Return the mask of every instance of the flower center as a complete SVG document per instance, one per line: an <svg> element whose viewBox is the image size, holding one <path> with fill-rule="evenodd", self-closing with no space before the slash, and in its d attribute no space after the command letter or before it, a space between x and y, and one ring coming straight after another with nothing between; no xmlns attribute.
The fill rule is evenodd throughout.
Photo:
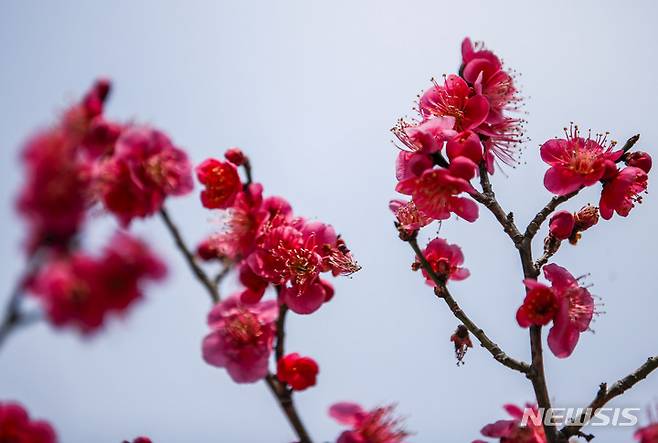
<svg viewBox="0 0 658 443"><path fill-rule="evenodd" d="M250 312L243 309L241 312L235 314L228 319L224 329L226 337L235 345L242 346L253 344L263 335L261 325L256 316Z"/></svg>

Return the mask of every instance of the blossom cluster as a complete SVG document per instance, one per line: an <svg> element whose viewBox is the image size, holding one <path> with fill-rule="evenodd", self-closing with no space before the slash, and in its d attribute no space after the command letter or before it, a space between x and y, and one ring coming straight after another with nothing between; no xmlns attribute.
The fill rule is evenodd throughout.
<svg viewBox="0 0 658 443"><path fill-rule="evenodd" d="M512 115L518 108L520 97L512 74L495 54L479 45L474 45L467 37L462 44L462 60L459 74L452 74L444 77L442 82L433 81L433 85L422 94L418 103L418 118L413 121L400 120L392 131L403 146L396 161L397 192L411 196L412 203L398 205L393 209L402 225L421 227L433 219L440 220L448 219L453 213L470 222L474 222L478 217L478 208L475 202L464 196L473 190L470 181L475 175L479 165L483 164L490 173L494 172L495 157L505 164L515 164L518 144L523 141L523 120Z"/></svg>
<svg viewBox="0 0 658 443"><path fill-rule="evenodd" d="M191 165L185 153L174 145L164 133L151 127L109 120L103 113L111 89L109 80L101 79L77 102L65 109L53 125L40 131L25 144L22 156L26 178L17 200L17 209L30 228L25 248L36 270L25 278L26 288L42 303L51 323L58 327L71 326L86 334L99 330L110 312L122 313L140 297L145 281L161 279L166 273L165 266L143 242L120 230L111 240L100 257L94 257L82 249L81 235L95 206L114 216L123 228L127 228L133 219L150 216L160 210L167 196L184 194L192 190Z"/></svg>
<svg viewBox="0 0 658 443"><path fill-rule="evenodd" d="M359 269L344 241L330 225L293 215L292 207L284 198L275 196L263 197L263 185L251 182L251 168L248 157L238 148L231 148L225 154L225 160L211 158L204 161L196 168L196 175L203 188L200 194L201 203L205 208L220 211L221 229L198 244L197 255L204 260L230 263L237 268L242 289L214 306L208 317L210 332L203 341L203 357L209 364L225 368L233 380L239 383L251 383L265 378L269 371L269 360L272 353L277 333L277 320L281 309L288 309L298 314L307 315L316 311L334 296L333 286L321 274L350 275ZM319 367L313 359L292 353L281 357L277 362L277 379L297 392L315 385ZM268 288L276 289L276 300L263 300ZM243 184L238 169L244 167L247 178Z"/></svg>
<svg viewBox="0 0 658 443"><path fill-rule="evenodd" d="M646 191L648 184L648 173L653 165L650 154L641 151L627 152L623 149L614 151L615 142L607 143L607 133L593 138L589 135L585 138L581 136L578 127L572 125L569 129L565 129L565 139L551 139L540 146L541 159L550 166L544 177L544 184L547 190L557 195L567 195L586 187L601 183L602 189L599 203L601 216L608 221L615 213L626 218L635 204L642 202L642 193ZM619 168L618 164L623 162L626 166Z"/></svg>
<svg viewBox="0 0 658 443"><path fill-rule="evenodd" d="M28 413L22 405L12 402L0 402L0 441L16 443L57 443L57 438L54 429L48 422L41 420L34 420L30 418Z"/></svg>
<svg viewBox="0 0 658 443"><path fill-rule="evenodd" d="M540 145L538 154L549 167L544 176L543 187L556 196L528 227L525 233L519 232L510 214L505 214L495 199L488 177L495 169L495 164L515 165L519 146L525 140L523 133L525 121L514 116L521 104L519 90L512 73L494 53L466 38L461 46L462 60L458 74L444 76L419 96L416 119L408 120L400 119L392 130L399 143L395 169L397 192L409 196L410 200L394 199L388 204L396 219L396 226L402 240L411 242L417 255L411 270L421 270L425 282L434 288L439 298L448 295L446 284L470 277L461 248L443 238L433 238L423 249L417 245L418 232L435 220L444 221L455 215L471 223L478 219L478 206L472 197L492 211L520 251L528 245L524 275L540 275L542 270L550 285L529 277L524 280L525 298L515 316L521 328L550 326L547 341L549 349L559 359L572 355L583 332L588 331L596 312L595 298L582 282L583 277L576 278L566 269L554 263L546 264L559 249L562 241L577 245L585 231L616 214L625 218L646 193L652 160L647 152L631 150L640 136L633 137L620 149L607 135L583 135L575 124L565 129L565 137L551 139ZM504 442L543 443L547 441L543 427L521 425L522 409L506 404L505 408L512 417L483 427L482 435ZM555 212L556 207L586 188L601 184L598 206L588 204L577 211L562 210ZM458 366L462 364L465 354L473 346L466 323L459 325L449 340L454 344ZM532 263L531 241L543 221L549 217L549 228L544 243L544 256ZM637 431L636 438L644 443L658 441L654 424ZM463 312L453 299L447 303L459 319ZM478 191L471 182L479 174L483 191ZM475 327L469 330L477 335L483 332Z"/></svg>

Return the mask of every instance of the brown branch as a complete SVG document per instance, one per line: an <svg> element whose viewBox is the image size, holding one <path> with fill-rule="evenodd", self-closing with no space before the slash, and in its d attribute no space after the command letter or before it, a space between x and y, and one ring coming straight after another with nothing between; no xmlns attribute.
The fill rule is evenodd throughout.
<svg viewBox="0 0 658 443"><path fill-rule="evenodd" d="M277 340L275 350L276 363L285 355L285 325L286 315L288 311L288 307L285 303L281 303L279 307L279 312L277 320L277 327L276 331L277 335Z"/></svg>
<svg viewBox="0 0 658 443"><path fill-rule="evenodd" d="M216 284L211 280L197 262L196 259L185 243L179 230L172 220L168 212L164 206L160 210L160 215L164 223L172 236L177 247L182 254L189 266L189 267L197 279L207 291L213 302L216 303L220 300L219 291Z"/></svg>
<svg viewBox="0 0 658 443"><path fill-rule="evenodd" d="M526 240L531 241L538 231L543 223L554 210L561 204L578 194L582 188L565 195L559 196L555 196L548 202L544 208L542 208L528 225L525 231L524 236Z"/></svg>
<svg viewBox="0 0 658 443"><path fill-rule="evenodd" d="M30 259L23 274L18 278L6 304L2 320L0 323L0 347L2 346L10 334L15 331L18 327L30 325L41 319L40 313L29 313L21 312L20 307L20 303L23 296L26 283L31 279L38 270L42 262L42 255L38 250Z"/></svg>
<svg viewBox="0 0 658 443"><path fill-rule="evenodd" d="M650 373L658 368L658 355L647 359L645 363L632 373L614 383L609 390L606 383L601 383L598 391L594 399L585 411L590 411L589 417L595 415L597 411L614 398L621 395L638 383L646 378ZM559 435L562 441L567 441L570 436L579 435L581 428L587 424L584 420L588 419L587 414L583 413L577 423L567 425L561 429Z"/></svg>
<svg viewBox="0 0 658 443"><path fill-rule="evenodd" d="M296 409L293 398L293 391L282 382L273 374L268 374L265 380L273 394L274 394L281 408L297 435L301 443L310 443L311 439ZM285 303L279 304L279 313L276 324L276 334L275 357L277 363L285 354L285 324L287 313L289 309ZM276 286L277 294L279 294L282 288L281 286Z"/></svg>
<svg viewBox="0 0 658 443"><path fill-rule="evenodd" d="M221 283L233 268L232 263L226 262L224 264L224 268L218 273L217 273L213 279L213 282L217 288L218 288Z"/></svg>
<svg viewBox="0 0 658 443"><path fill-rule="evenodd" d="M243 186L245 190L253 181L252 172L252 167L250 162L248 158L245 158L243 165L246 177L246 181Z"/></svg>
<svg viewBox="0 0 658 443"><path fill-rule="evenodd" d="M557 441L557 429L552 425L546 425L545 418L545 414L548 414L551 409L551 404L545 377L543 360L542 337L542 330L541 326L531 326L529 331L531 348L532 364L532 371L529 377L532 383L538 406L543 411L543 415L544 430L549 443L553 443Z"/></svg>
<svg viewBox="0 0 658 443"><path fill-rule="evenodd" d="M0 325L0 346L2 346L8 337L22 321L22 316L19 309L20 301L23 289L22 284L18 283L12 292L6 305L2 322ZM24 281L20 278L20 282Z"/></svg>
<svg viewBox="0 0 658 443"><path fill-rule="evenodd" d="M482 193L475 191L469 194L477 201L489 209L502 226L504 230L518 248L523 237L514 222L513 213L506 213L497 200L493 191L485 165L481 163L479 168L480 174L480 181L482 188Z"/></svg>
<svg viewBox="0 0 658 443"><path fill-rule="evenodd" d="M437 286L437 296L445 301L452 312L480 342L481 346L488 350L495 360L507 367L525 374L529 374L530 368L528 364L509 357L502 349L487 336L485 332L472 321L461 308L457 302L451 295L446 286L445 281L436 274L424 256L418 245L416 238L413 237L407 240L414 251L424 269Z"/></svg>
<svg viewBox="0 0 658 443"><path fill-rule="evenodd" d="M296 410L291 391L272 374L268 374L264 380L277 400L281 408L298 437L300 443L313 443L301 419Z"/></svg>

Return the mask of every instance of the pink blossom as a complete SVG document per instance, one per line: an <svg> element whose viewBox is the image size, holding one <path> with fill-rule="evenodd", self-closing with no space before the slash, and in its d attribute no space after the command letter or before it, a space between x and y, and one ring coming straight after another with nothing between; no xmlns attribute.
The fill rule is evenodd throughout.
<svg viewBox="0 0 658 443"><path fill-rule="evenodd" d="M202 350L204 360L210 365L226 368L231 378L238 383L251 383L261 380L268 374L268 360L272 351L273 343L276 333L276 320L278 313L277 301L267 301L250 305L242 305L237 294L215 305L209 314L208 321L211 331L203 340Z"/></svg>
<svg viewBox="0 0 658 443"><path fill-rule="evenodd" d="M545 173L544 186L551 192L558 195L564 195L575 191L585 186L591 186L603 178L606 171L615 168L615 162L622 156L622 151L612 151L612 145L606 148L602 146L605 142L605 137L597 137L597 139L583 138L579 136L577 125L566 132L566 139L553 139L546 142L540 147L541 158L552 167Z"/></svg>
<svg viewBox="0 0 658 443"><path fill-rule="evenodd" d="M34 420L29 417L28 413L23 406L17 403L9 402L0 402L0 441L10 443L57 443L57 437L53 428L48 422L41 420Z"/></svg>
<svg viewBox="0 0 658 443"><path fill-rule="evenodd" d="M455 136L447 143L446 150L447 156L451 161L459 157L466 157L478 165L483 159L483 146L477 134L471 131L465 131Z"/></svg>
<svg viewBox="0 0 658 443"><path fill-rule="evenodd" d="M550 264L544 267L544 275L551 282L553 291L557 299L558 305L558 310L553 321L553 325L548 335L548 346L557 358L565 358L571 355L575 348L581 333L587 331L594 314L595 307L593 297L586 288L579 286L579 282L564 268L554 264Z"/></svg>
<svg viewBox="0 0 658 443"><path fill-rule="evenodd" d="M421 212L434 219L441 220L448 219L453 212L467 221L472 222L478 218L478 205L470 199L458 196L465 192L472 192L473 188L469 182L474 176L476 167L474 163L465 157L458 157L451 162L449 169L431 169L425 170L420 177L406 181L404 189L397 188L399 192L410 193L414 203Z"/></svg>
<svg viewBox="0 0 658 443"><path fill-rule="evenodd" d="M336 443L403 443L410 434L402 429L401 421L393 416L394 406L379 407L369 411L364 410L360 405L350 402L340 402L331 406L329 410L329 415L339 423L351 427L351 429L340 434Z"/></svg>
<svg viewBox="0 0 658 443"><path fill-rule="evenodd" d="M611 178L606 180L604 183L599 204L601 216L606 220L612 218L614 212L623 217L627 216L636 203L642 203L642 198L641 193L647 190L648 182L648 176L646 172L638 167L629 166L624 168Z"/></svg>
<svg viewBox="0 0 658 443"><path fill-rule="evenodd" d="M467 37L462 43L462 55L463 59L461 70L464 79L485 97L489 103L489 112L486 120L476 130L483 138L487 156L489 173L493 173L492 153L506 164L512 165L517 162L516 157L518 150L518 144L523 141L523 120L506 115L506 111L516 111L521 100L511 74L504 70L501 61L492 51L486 50L482 44L474 46Z"/></svg>
<svg viewBox="0 0 658 443"><path fill-rule="evenodd" d="M533 325L538 326L542 326L547 324L555 318L559 307L558 300L552 288L531 279L526 279L524 282L527 288L527 293L522 306L517 310L516 318L519 326L526 328Z"/></svg>
<svg viewBox="0 0 658 443"><path fill-rule="evenodd" d="M295 312L301 314L310 314L331 298L333 291L327 284L319 278L320 273L331 272L334 276L352 274L360 269L352 257L343 240L339 237L331 226L318 222L309 222L297 217L288 224L275 227L266 232L259 241L257 249L247 258L247 262L255 274L275 285L281 286L281 298Z"/></svg>
<svg viewBox="0 0 658 443"><path fill-rule="evenodd" d="M465 80L456 75L449 75L444 81L443 87L435 83L433 87L427 90L420 98L420 112L425 119L432 116L451 117L455 118L454 129L459 132L475 128L485 121L489 112L489 101L470 87Z"/></svg>
<svg viewBox="0 0 658 443"><path fill-rule="evenodd" d="M502 443L546 443L547 441L542 424L535 424L532 419L528 421L526 426L521 426L521 421L523 417L523 411L520 407L511 404L507 404L503 407L512 418L507 420L500 420L485 426L481 429L482 436L498 439ZM526 404L525 407L534 411L532 416L538 415L538 410L536 405ZM482 442L478 440L472 443L477 443Z"/></svg>
<svg viewBox="0 0 658 443"><path fill-rule="evenodd" d="M436 238L428 243L423 253L424 257L430 265L432 269L439 277L445 281L451 280L460 281L466 279L470 274L469 270L460 266L464 263L464 257L460 247L456 245L450 244L444 239L440 238ZM437 285L421 265L417 258L413 265L413 270L421 269L428 285L433 286Z"/></svg>
<svg viewBox="0 0 658 443"><path fill-rule="evenodd" d="M457 133L453 128L455 124L455 118L451 116L432 116L415 125L412 125L402 120L391 130L401 142L412 152L416 152L426 154L431 154L441 150L445 142Z"/></svg>
<svg viewBox="0 0 658 443"><path fill-rule="evenodd" d="M168 137L160 131L147 127L135 126L123 131L116 144L114 156L100 165L96 176L99 181L101 198L107 210L116 215L124 225L128 225L133 218L151 216L160 209L166 197L170 195L183 195L192 190L191 166L185 153L173 145Z"/></svg>
<svg viewBox="0 0 658 443"><path fill-rule="evenodd" d="M571 212L562 210L557 212L550 218L549 225L549 233L555 238L562 240L569 238L571 236L575 226L575 220L574 216Z"/></svg>
<svg viewBox="0 0 658 443"><path fill-rule="evenodd" d="M408 233L414 232L431 223L432 219L417 209L413 201L406 202L401 200L391 200L389 204L390 209L394 214L397 220L398 228Z"/></svg>
<svg viewBox="0 0 658 443"><path fill-rule="evenodd" d="M396 177L399 182L395 189L402 194L411 194L419 177L427 170L430 170L434 164L431 156L426 154L404 151L400 151L396 160Z"/></svg>

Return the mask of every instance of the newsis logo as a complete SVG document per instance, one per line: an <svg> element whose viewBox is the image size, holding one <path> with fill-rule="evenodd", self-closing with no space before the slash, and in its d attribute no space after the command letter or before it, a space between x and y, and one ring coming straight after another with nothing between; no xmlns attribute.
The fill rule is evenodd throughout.
<svg viewBox="0 0 658 443"><path fill-rule="evenodd" d="M528 426L529 423L535 426L548 425L561 426L574 424L579 425L586 425L594 427L603 427L607 426L622 427L631 427L637 425L638 421L638 414L641 408L609 408L603 407L595 411L591 408L548 408L545 415L543 408L536 409L530 408L525 408L521 421L521 426Z"/></svg>

